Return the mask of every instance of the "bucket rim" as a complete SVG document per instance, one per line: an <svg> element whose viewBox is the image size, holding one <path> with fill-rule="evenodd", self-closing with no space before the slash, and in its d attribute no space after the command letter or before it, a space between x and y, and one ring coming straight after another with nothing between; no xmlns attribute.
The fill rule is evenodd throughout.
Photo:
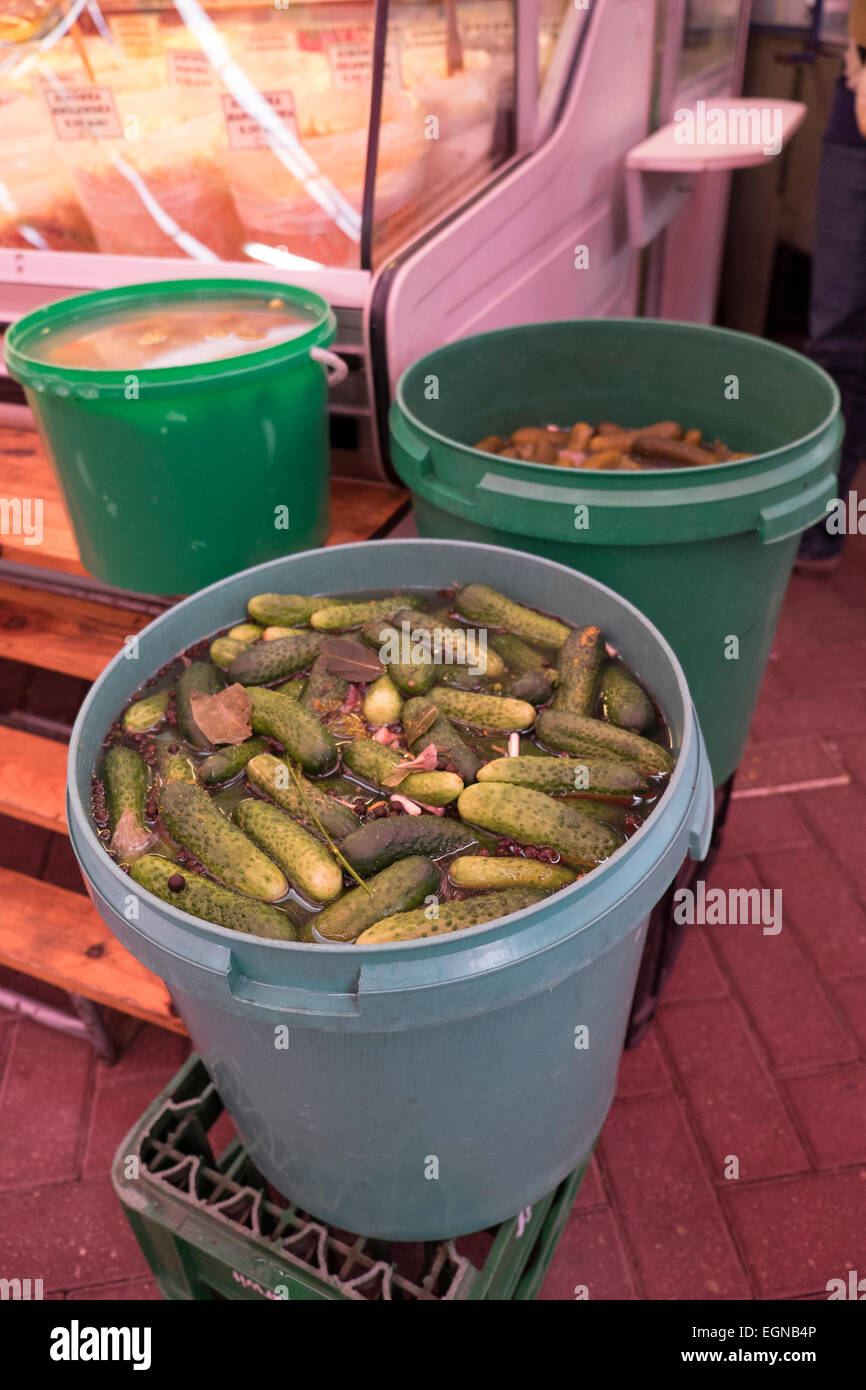
<svg viewBox="0 0 866 1390"><path fill-rule="evenodd" d="M86 400L108 395L124 395L133 376L139 393L172 395L189 389L222 389L253 374L288 368L309 357L310 348L333 341L336 331L336 315L326 300L314 291L286 283L264 279L206 277L138 282L72 295L40 307L22 316L7 330L4 347L5 363L11 375L31 390ZM102 369L59 366L27 355L27 345L45 326L64 326L79 319L95 320L125 305L152 298L199 301L216 294L249 298L282 298L311 317L307 329L294 337L262 349L201 363L165 368Z"/></svg>
<svg viewBox="0 0 866 1390"><path fill-rule="evenodd" d="M693 467L657 467L619 472L575 469L566 470L572 482L575 476L590 490L613 487L624 495L617 498L617 504L627 503L629 496L651 488L653 479L666 483L677 478L689 487L696 476L709 482L737 481L755 469L784 463L791 450L801 452L810 448L826 433L841 410L841 397L838 387L826 370L803 353L753 334L720 326L671 319L604 316L599 318L576 318L534 321L495 329L454 339L424 354L404 368L397 382L392 409L399 409L406 421L424 437L476 461L499 458L479 451L427 425L407 404L405 391L411 377L453 347L485 342L526 330L571 327L591 327L595 330L607 331L606 326L621 328L628 325L630 331L654 331L659 328L683 329L699 337L720 337L754 344L759 343L788 359L800 369L806 368L819 377L830 392L831 404L829 411L819 424L806 434L773 449L753 454L749 458ZM561 479L564 470L556 465L507 459L509 476L544 482L554 478Z"/></svg>
<svg viewBox="0 0 866 1390"><path fill-rule="evenodd" d="M594 869L550 897L511 914L446 935L401 942L352 945L352 958L360 969L439 952L442 958L479 946L494 945L498 937L506 938L528 925L541 906L555 899L562 904L568 894L576 905L579 890L586 896L618 871L626 859L637 860L651 839L658 839L665 812L679 800L682 811L677 827L670 826L655 859L661 860L668 844L672 843L692 809L700 785L699 758L704 754L699 725L683 670L671 646L655 625L634 605L606 585L559 562L515 551L508 547L468 541L415 537L365 541L307 551L258 564L205 587L161 614L137 635L139 640L209 594L220 590L230 581L245 580L293 560L321 556L333 561L340 553L372 551L380 555L385 545L456 549L477 557L492 553L553 570L607 596L647 628L672 671L683 712L683 733L674 769L655 808L636 833ZM98 862L122 895L130 893L130 879L105 852L77 791L79 744L105 678L126 658L121 648L92 685L78 713L71 735L67 764L67 807L70 838L88 882L92 880L79 852L78 837L99 857ZM257 952L290 952L302 959L311 951L318 958L331 958L340 947L316 942L286 941L243 934L186 913L161 899L154 899L159 916L184 933L229 949L252 943ZM634 892L650 870L650 865L616 897L617 905ZM588 928L598 917L595 913L567 934ZM693 788L686 806L689 781ZM101 886L92 884L103 897Z"/></svg>

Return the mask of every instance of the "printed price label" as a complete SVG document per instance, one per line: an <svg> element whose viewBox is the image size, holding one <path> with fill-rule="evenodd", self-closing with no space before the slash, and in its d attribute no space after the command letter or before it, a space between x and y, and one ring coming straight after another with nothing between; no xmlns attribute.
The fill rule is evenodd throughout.
<svg viewBox="0 0 866 1390"><path fill-rule="evenodd" d="M268 146L267 133L256 117L251 115L231 95L222 95L229 145L235 149L254 149ZM297 136L297 124L293 94L288 91L261 94L292 133Z"/></svg>
<svg viewBox="0 0 866 1390"><path fill-rule="evenodd" d="M166 57L168 82L171 86L213 89L217 84L217 77L205 53L198 49L172 49L167 52Z"/></svg>
<svg viewBox="0 0 866 1390"><path fill-rule="evenodd" d="M159 16L155 14L130 13L109 17L108 22L111 31L125 57L132 59L150 58L158 55L160 50L159 39Z"/></svg>
<svg viewBox="0 0 866 1390"><path fill-rule="evenodd" d="M123 133L112 90L108 87L87 87L67 88L62 93L49 88L43 94L51 115L57 137L62 140L78 139L87 135L97 138L121 138Z"/></svg>
<svg viewBox="0 0 866 1390"><path fill-rule="evenodd" d="M372 45L363 41L333 43L328 50L333 87L340 89L369 89L372 81ZM399 72L398 55L394 46L389 44L386 48L384 70L384 82L389 85L397 81Z"/></svg>

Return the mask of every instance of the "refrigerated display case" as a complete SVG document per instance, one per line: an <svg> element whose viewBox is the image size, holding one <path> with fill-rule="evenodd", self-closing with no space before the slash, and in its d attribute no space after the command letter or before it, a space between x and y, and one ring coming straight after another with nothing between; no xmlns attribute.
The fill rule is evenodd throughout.
<svg viewBox="0 0 866 1390"><path fill-rule="evenodd" d="M642 250L628 238L623 158L649 132L653 108L657 5L651 0L273 0L0 0L0 318L6 323L39 304L85 289L178 276L268 274L324 293L338 313L338 347L350 369L332 404L332 460L337 472L389 478L384 419L396 377L420 353L460 335L528 320L638 312ZM671 72L687 67L690 35L699 47L703 18L667 27ZM729 27L712 21L710 47L725 47ZM747 3L723 0L739 26ZM0 397L14 404L17 389L5 378ZM665 0L660 11L682 11L684 0Z"/></svg>

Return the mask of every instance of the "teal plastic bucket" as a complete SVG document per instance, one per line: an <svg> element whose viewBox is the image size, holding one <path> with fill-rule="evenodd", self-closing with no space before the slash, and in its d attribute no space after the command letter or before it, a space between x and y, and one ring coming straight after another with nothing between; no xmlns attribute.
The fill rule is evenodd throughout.
<svg viewBox="0 0 866 1390"><path fill-rule="evenodd" d="M341 380L346 368L327 348L336 335L336 318L324 299L312 292L269 281L213 278L137 284L83 295L53 303L20 319L5 335L5 357L10 374L22 384L46 450L57 474L85 568L100 580L121 588L160 594L187 593L252 564L325 542L329 528L328 370ZM309 325L296 337L258 351L187 366L129 371L60 367L33 356L35 347L48 331L95 324L118 311L149 312L157 306L188 308L227 298L259 304L277 298Z"/></svg>
<svg viewBox="0 0 866 1390"><path fill-rule="evenodd" d="M650 911L689 854L699 860L706 851L713 817L710 768L682 671L664 639L629 603L569 568L494 547L417 540L367 543L304 553L236 575L179 604L138 634L138 660L117 656L92 687L75 724L69 754L68 820L71 839L95 905L115 936L164 980L257 1166L298 1207L343 1229L396 1240L439 1239L496 1224L545 1195L590 1154L609 1108ZM103 850L89 817L90 779L105 730L142 679L194 640L241 618L248 597L263 591L314 593L416 586L429 589L480 578L519 599L582 622L595 620L656 695L671 730L678 763L659 805L634 837L593 873L534 908L436 940L343 948L260 939L213 926L139 892ZM288 1048L274 1045L278 1025L288 1026Z"/></svg>
<svg viewBox="0 0 866 1390"><path fill-rule="evenodd" d="M527 325L460 340L421 358L402 375L391 411L391 454L398 474L411 490L419 534L507 545L559 561L596 578L636 604L664 633L681 661L699 716L718 786L733 773L742 755L801 532L826 514L826 503L834 497L842 426L837 388L822 369L795 352L751 336L711 327L637 319L602 319ZM523 425L613 420L625 426L638 426L673 418L754 457L716 466L624 472L591 472L528 463L477 452L471 444L491 434L507 435Z"/></svg>

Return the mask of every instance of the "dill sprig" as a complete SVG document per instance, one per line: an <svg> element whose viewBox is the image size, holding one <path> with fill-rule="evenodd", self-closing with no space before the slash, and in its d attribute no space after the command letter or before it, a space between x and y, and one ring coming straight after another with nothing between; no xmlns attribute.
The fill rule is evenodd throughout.
<svg viewBox="0 0 866 1390"><path fill-rule="evenodd" d="M364 890L372 898L372 891L367 884L356 872L343 855L326 830L308 799L304 789L303 782L299 768L287 757L286 762L307 813L316 826L337 860Z"/></svg>

